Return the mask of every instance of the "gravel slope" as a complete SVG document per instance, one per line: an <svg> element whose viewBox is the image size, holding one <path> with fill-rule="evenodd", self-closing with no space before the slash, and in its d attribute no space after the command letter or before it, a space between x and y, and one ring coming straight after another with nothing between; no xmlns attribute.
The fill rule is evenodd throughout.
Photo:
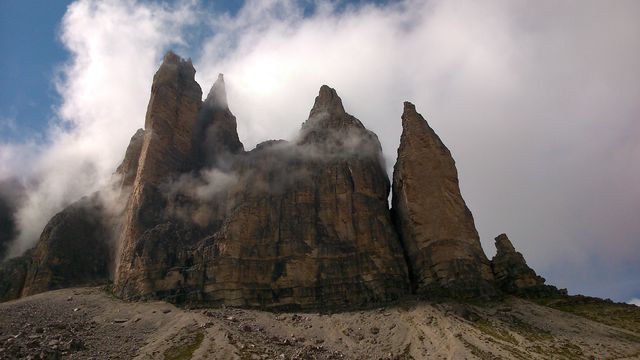
<svg viewBox="0 0 640 360"><path fill-rule="evenodd" d="M441 304L408 301L401 305L369 310L330 314L308 313L271 313L252 310L230 309L183 310L163 302L125 302L114 298L99 288L76 288L54 291L0 304L0 359L38 358L55 359L378 359L629 359L640 359L640 332L613 327L578 316L514 298L501 303L478 306L449 303Z"/></svg>

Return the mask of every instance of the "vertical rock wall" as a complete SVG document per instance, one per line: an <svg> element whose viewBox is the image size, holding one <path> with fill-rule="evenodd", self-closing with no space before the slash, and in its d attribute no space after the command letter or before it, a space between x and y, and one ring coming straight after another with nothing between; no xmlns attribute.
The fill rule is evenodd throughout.
<svg viewBox="0 0 640 360"><path fill-rule="evenodd" d="M493 296L495 292L492 272L485 254L482 250L472 215L461 196L455 164L450 152L411 103L405 102L402 123L403 130L393 176L393 211L395 222L403 244L414 288L417 293L426 296L447 296L464 298Z"/></svg>

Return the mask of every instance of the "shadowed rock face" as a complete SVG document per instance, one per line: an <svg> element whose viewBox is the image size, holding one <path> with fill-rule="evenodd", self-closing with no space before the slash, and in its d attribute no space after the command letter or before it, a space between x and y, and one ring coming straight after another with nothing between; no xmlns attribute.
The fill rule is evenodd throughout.
<svg viewBox="0 0 640 360"><path fill-rule="evenodd" d="M500 289L505 292L511 294L534 296L539 295L547 295L560 292L554 287L545 285L545 279L537 275L534 270L528 266L522 254L516 250L509 239L506 234L502 234L495 238L495 243L497 252L491 261L491 265L495 280Z"/></svg>
<svg viewBox="0 0 640 360"><path fill-rule="evenodd" d="M207 97L204 102L198 117L198 121L194 133L196 166L199 168L208 167L212 167L228 169L233 161L233 156L244 152L244 148L238 137L236 119L229 109L227 102L226 90L223 76L221 73L212 87Z"/></svg>
<svg viewBox="0 0 640 360"><path fill-rule="evenodd" d="M123 160L116 170L116 174L120 176L120 188L128 188L133 185L137 174L138 164L144 141L144 135L145 133L143 129L138 129L132 137L126 150L124 159Z"/></svg>
<svg viewBox="0 0 640 360"><path fill-rule="evenodd" d="M36 246L22 256L8 261L0 265L0 299L7 300L60 288L101 284L108 282L110 267L112 263L111 226L99 196L96 194L90 197L85 197L69 206L52 218L45 227Z"/></svg>
<svg viewBox="0 0 640 360"><path fill-rule="evenodd" d="M20 181L15 178L9 178L0 181L0 262L3 260L9 250L10 243L18 234L18 229L15 214L23 200L26 194L26 190Z"/></svg>
<svg viewBox="0 0 640 360"><path fill-rule="evenodd" d="M158 297L187 302L273 308L302 308L348 306L392 300L408 292L409 288L402 250L391 222L387 201L390 185L382 164L380 145L376 136L342 108L341 101L333 89L323 86L298 140L294 143L268 142L245 154L237 138L226 136L231 130L235 133L235 120L224 103L213 106L224 106L216 119L215 112L208 133L208 139L232 140L217 145L212 154L228 153L233 163L214 162L206 172L219 171L234 179L223 186L212 182L206 186L220 186L219 190L204 197L176 196L162 198L155 206L157 212L178 207L191 213L207 204L209 220L204 222L175 217L175 212L161 214L164 220L144 231L136 241L132 262L135 268L126 279L119 278L125 285L121 294L129 298ZM219 90L220 78L212 91L218 100L227 96ZM215 128L216 121L227 125Z"/></svg>
<svg viewBox="0 0 640 360"><path fill-rule="evenodd" d="M458 182L458 176L454 160L447 148L411 103L405 102L402 124L403 130L393 177L393 209L394 219L404 247L413 285L417 293L428 296L475 297L493 296L495 292L492 275L488 260L482 250L472 216L461 195Z"/></svg>
<svg viewBox="0 0 640 360"><path fill-rule="evenodd" d="M392 226L388 206L389 181L382 165L380 145L376 137L356 119L345 112L335 90L323 85L298 140L294 143L278 142L261 145L238 161L234 169L238 175L238 183L229 190L228 204L229 214L220 231L206 238L197 253L203 257L204 280L203 301L247 306L300 308L350 306L391 300L407 293L409 289L402 250Z"/></svg>
<svg viewBox="0 0 640 360"><path fill-rule="evenodd" d="M80 285L91 285L105 283L109 277L109 269L112 259L109 242L111 233L108 224L104 222L105 218L103 206L98 196L85 197L54 216L45 227L31 257L31 261L22 292L22 297L54 289Z"/></svg>

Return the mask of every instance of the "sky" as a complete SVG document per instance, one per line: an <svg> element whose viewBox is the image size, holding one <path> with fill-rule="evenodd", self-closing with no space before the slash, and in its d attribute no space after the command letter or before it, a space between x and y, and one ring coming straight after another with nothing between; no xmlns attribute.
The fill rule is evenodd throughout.
<svg viewBox="0 0 640 360"><path fill-rule="evenodd" d="M552 284L576 293L635 302L640 296L640 160L640 21L640 1L440 1L436 0L374 1L251 0L245 1L178 0L167 2L127 0L90 0L43 2L9 0L0 3L0 153L0 179L19 178L30 194L18 212L20 233L12 251L17 254L33 245L47 220L69 203L103 186L122 158L130 137L143 123L153 75L167 49L193 60L197 79L205 95L219 74L224 72L230 107L238 119L238 132L247 150L266 139L292 138L306 118L321 84L333 86L342 98L346 109L380 137L389 173L394 165L401 128L402 101L412 101L452 152L459 168L461 191L474 216L484 250L490 258L495 252L492 238L505 231L531 266Z"/></svg>

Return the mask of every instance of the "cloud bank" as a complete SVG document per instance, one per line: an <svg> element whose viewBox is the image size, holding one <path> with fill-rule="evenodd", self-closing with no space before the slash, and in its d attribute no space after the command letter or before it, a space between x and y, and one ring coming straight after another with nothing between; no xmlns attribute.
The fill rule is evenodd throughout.
<svg viewBox="0 0 640 360"><path fill-rule="evenodd" d="M602 2L582 1L520 3L503 1L485 3L408 0L388 4L336 7L327 2L317 2L312 11L291 0L248 1L236 14L215 12L196 0L162 4L129 0L80 0L71 5L61 24L61 40L70 51L71 60L63 66L57 84L63 101L44 141L0 145L0 177L16 176L29 180L29 195L19 212L20 234L14 254L32 246L47 219L64 205L104 184L124 153L128 139L143 123L152 77L165 50L172 48L193 59L205 95L221 71L225 76L230 107L238 119L240 137L248 150L265 139L292 138L308 115L319 86L325 83L337 89L347 110L380 136L389 171L393 165L401 131L402 101L411 100L452 151L459 168L462 192L475 217L486 253L493 255L493 236L506 231L530 264L552 283L576 292L622 300L640 296L640 225L636 219L640 209L640 121L639 23L640 3L633 1Z"/></svg>

